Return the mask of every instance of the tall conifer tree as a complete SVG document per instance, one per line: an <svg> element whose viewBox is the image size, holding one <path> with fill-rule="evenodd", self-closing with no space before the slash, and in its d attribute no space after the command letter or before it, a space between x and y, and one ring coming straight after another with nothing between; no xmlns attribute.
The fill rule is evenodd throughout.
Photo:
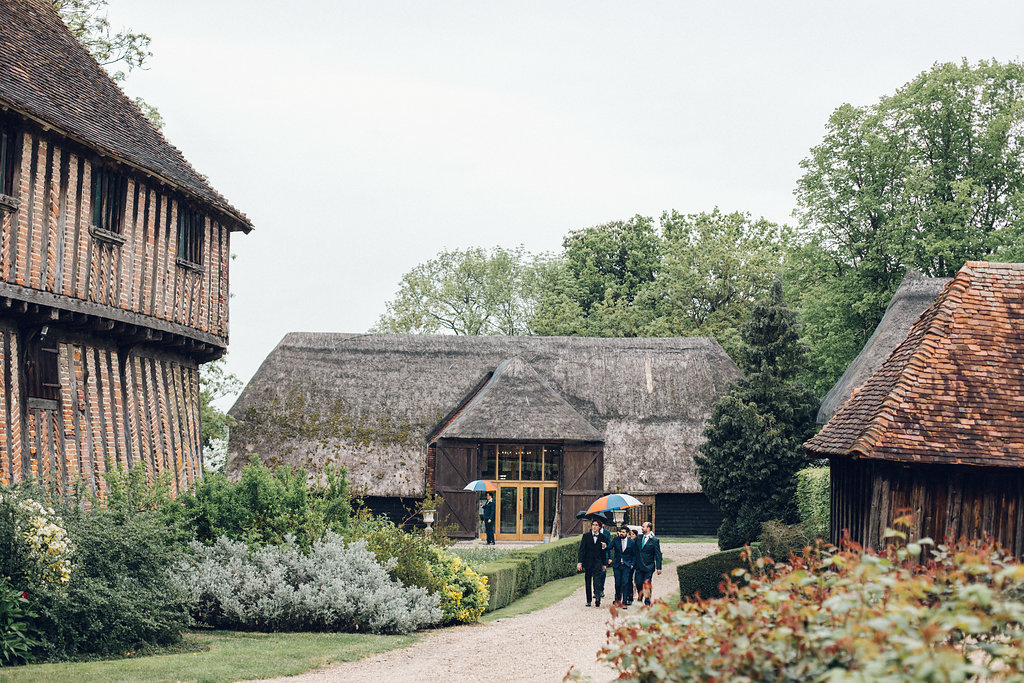
<svg viewBox="0 0 1024 683"><path fill-rule="evenodd" d="M711 501L723 512L724 519L719 531L719 543L722 548L731 548L756 539L762 522L774 519L796 522L795 491L795 474L805 463L801 444L813 434L817 401L812 391L796 379L806 364L807 348L800 340L796 313L786 305L780 283L775 282L767 299L757 302L741 331L743 345L739 362L745 373L714 406L713 413L704 432L705 441L695 459L702 488Z"/></svg>

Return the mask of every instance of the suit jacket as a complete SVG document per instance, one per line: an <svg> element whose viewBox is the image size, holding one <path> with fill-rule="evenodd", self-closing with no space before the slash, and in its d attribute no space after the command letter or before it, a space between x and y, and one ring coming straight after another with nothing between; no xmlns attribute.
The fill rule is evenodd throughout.
<svg viewBox="0 0 1024 683"><path fill-rule="evenodd" d="M483 520L486 522L493 522L495 518L495 504L493 500L484 501L483 506Z"/></svg>
<svg viewBox="0 0 1024 683"><path fill-rule="evenodd" d="M613 559L613 568L617 568L622 567L631 568L635 567L637 549L636 542L627 536L626 540L626 547L623 551L622 544L622 539L616 536L612 539Z"/></svg>
<svg viewBox="0 0 1024 683"><path fill-rule="evenodd" d="M643 537L638 538L637 568L649 572L653 572L662 568L662 553L660 547L660 542L657 538L652 536L651 538Z"/></svg>
<svg viewBox="0 0 1024 683"><path fill-rule="evenodd" d="M603 533L598 535L598 540L595 544L591 531L588 530L582 535L578 552L578 563L582 564L585 570L590 570L594 571L603 569L607 565L608 550L607 546L602 549L601 542L607 543L607 538Z"/></svg>

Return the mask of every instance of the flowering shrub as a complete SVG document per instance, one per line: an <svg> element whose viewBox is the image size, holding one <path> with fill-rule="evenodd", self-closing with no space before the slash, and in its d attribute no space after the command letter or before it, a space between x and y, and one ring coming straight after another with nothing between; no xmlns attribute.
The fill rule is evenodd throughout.
<svg viewBox="0 0 1024 683"><path fill-rule="evenodd" d="M34 636L30 621L37 616L30 608L27 593L12 589L4 578L0 575L0 667L20 663L28 659L31 650L40 644Z"/></svg>
<svg viewBox="0 0 1024 683"><path fill-rule="evenodd" d="M922 546L932 543L926 539L899 547L892 544L878 555L847 542L842 550L821 544L791 558L791 565L776 565L767 557L734 572L735 578L750 582L741 587L730 577L723 581L724 598L681 602L676 610L661 602L633 619L616 623L600 656L620 670L620 679L638 681L819 680L951 681L979 677L988 680L1019 680L1024 672L1024 567L991 540L961 541L951 545L938 545L921 561Z"/></svg>
<svg viewBox="0 0 1024 683"><path fill-rule="evenodd" d="M175 583L190 596L196 620L214 627L263 630L368 631L379 633L405 633L439 622L442 616L438 597L421 588L403 586L388 575L389 567L380 565L362 541L346 545L340 536L329 532L323 540L314 542L308 552L303 551L289 536L283 544L254 550L242 542L220 537L211 547L195 541L190 545L195 557L179 563L174 574Z"/></svg>
<svg viewBox="0 0 1024 683"><path fill-rule="evenodd" d="M443 550L437 550L434 561L430 565L431 574L440 585L438 592L443 616L443 623L469 623L477 621L487 607L489 598L486 577L479 574L461 558Z"/></svg>
<svg viewBox="0 0 1024 683"><path fill-rule="evenodd" d="M70 557L74 549L68 538L67 531L51 506L45 506L32 498L27 498L18 502L18 529L28 544L30 557L38 579L51 584L66 584L70 581L72 565Z"/></svg>

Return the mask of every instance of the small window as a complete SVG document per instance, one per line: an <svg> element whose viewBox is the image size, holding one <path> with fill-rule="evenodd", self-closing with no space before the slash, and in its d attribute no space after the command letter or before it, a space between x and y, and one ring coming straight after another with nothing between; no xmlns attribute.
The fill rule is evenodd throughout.
<svg viewBox="0 0 1024 683"><path fill-rule="evenodd" d="M127 179L125 175L93 163L91 176L92 188L92 227L115 234L121 234L127 197Z"/></svg>
<svg viewBox="0 0 1024 683"><path fill-rule="evenodd" d="M17 134L13 126L8 121L0 120L0 194L11 196L15 195L13 182L15 167Z"/></svg>
<svg viewBox="0 0 1024 683"><path fill-rule="evenodd" d="M202 264L202 258L203 238L205 230L205 216L190 207L179 203L178 214L178 259L191 264Z"/></svg>
<svg viewBox="0 0 1024 683"><path fill-rule="evenodd" d="M60 399L60 382L58 368L59 349L57 341L46 335L47 328L44 327L39 336L28 344L26 351L25 369L26 379L26 397L31 398L36 398L56 401Z"/></svg>

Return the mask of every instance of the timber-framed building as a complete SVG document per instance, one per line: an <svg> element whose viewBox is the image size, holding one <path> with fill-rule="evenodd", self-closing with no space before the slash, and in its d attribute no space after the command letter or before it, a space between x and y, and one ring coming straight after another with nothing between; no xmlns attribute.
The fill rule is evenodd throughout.
<svg viewBox="0 0 1024 683"><path fill-rule="evenodd" d="M199 365L223 355L228 339L228 269L231 232L251 230L251 222L215 191L129 100L61 22L51 3L44 0L7 0L0 5L0 407L0 483L42 478L64 489L80 478L94 491L101 489L105 462L145 466L152 472L169 471L174 491L186 489L201 473Z"/></svg>
<svg viewBox="0 0 1024 683"><path fill-rule="evenodd" d="M946 538L993 536L1016 555L1024 554L1024 264L967 262L923 312L900 343L869 378L804 447L810 457L829 459L831 467L831 537L836 543L845 530L862 545L879 548L892 521L908 512L913 516L911 538L928 537L939 543Z"/></svg>
<svg viewBox="0 0 1024 683"><path fill-rule="evenodd" d="M231 431L228 471L236 472L256 453L266 462L287 462L316 470L325 464L346 465L354 488L371 508L400 516L403 504L434 492L445 498L440 520L455 527L455 536L466 538L478 535L478 494L462 491L470 480L485 478L497 483L497 538L527 540L575 533L581 525L575 514L606 492L624 491L640 498L662 534L714 534L722 518L701 492L693 459L713 403L741 373L715 340L708 338L605 338L293 333L286 336L264 362L230 411L238 423Z"/></svg>

